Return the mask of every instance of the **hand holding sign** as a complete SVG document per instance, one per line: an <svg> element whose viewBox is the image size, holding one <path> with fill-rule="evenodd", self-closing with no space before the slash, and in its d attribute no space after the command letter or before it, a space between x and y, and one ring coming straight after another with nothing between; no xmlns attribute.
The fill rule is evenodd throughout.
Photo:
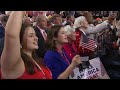
<svg viewBox="0 0 120 90"><path fill-rule="evenodd" d="M79 65L81 63L82 63L80 59L80 55L77 55L73 57L72 62L71 64L75 67Z"/></svg>
<svg viewBox="0 0 120 90"><path fill-rule="evenodd" d="M99 58L95 58L91 60L89 60L91 65L93 66L91 68L87 68L80 71L78 67L77 67L73 70L74 76L70 75L69 78L70 79L109 79L109 77L106 71Z"/></svg>

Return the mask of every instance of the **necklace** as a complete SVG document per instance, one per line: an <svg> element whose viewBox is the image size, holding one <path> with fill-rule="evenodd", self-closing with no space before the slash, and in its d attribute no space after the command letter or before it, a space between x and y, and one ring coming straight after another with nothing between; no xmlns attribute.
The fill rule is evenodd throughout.
<svg viewBox="0 0 120 90"><path fill-rule="evenodd" d="M69 66L70 64L70 63L63 50L62 51L61 53L59 50L57 50L58 52L61 56L62 58L63 56L63 58L68 64Z"/></svg>

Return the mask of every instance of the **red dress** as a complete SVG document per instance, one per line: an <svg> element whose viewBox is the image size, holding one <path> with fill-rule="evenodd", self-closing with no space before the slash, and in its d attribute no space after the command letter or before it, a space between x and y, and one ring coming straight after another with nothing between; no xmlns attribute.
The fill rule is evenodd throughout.
<svg viewBox="0 0 120 90"><path fill-rule="evenodd" d="M41 66L41 68L45 74L45 77L44 75L41 70L40 72L36 67L34 69L36 73L32 75L28 74L26 71L26 69L24 73L21 77L17 78L20 79L52 79L52 77L51 73L49 69L43 66Z"/></svg>
<svg viewBox="0 0 120 90"><path fill-rule="evenodd" d="M85 56L89 56L92 52L92 51L85 48L83 48L79 46L80 44L81 37L82 33L78 28L76 31L76 40L75 44L78 50L79 54L79 55L84 57Z"/></svg>
<svg viewBox="0 0 120 90"><path fill-rule="evenodd" d="M30 74L25 70L25 71L22 76L21 76L18 78L16 79L52 79L52 75L50 70L44 66L41 66L41 70L42 69L44 73L43 75L42 71L40 71L35 67L34 66L35 74L32 75ZM4 79L3 76L2 79ZM44 76L44 74L45 74L45 75Z"/></svg>
<svg viewBox="0 0 120 90"><path fill-rule="evenodd" d="M78 51L76 47L74 42L71 43L73 44L66 43L63 47L63 48L70 59L72 60L74 56L78 54Z"/></svg>

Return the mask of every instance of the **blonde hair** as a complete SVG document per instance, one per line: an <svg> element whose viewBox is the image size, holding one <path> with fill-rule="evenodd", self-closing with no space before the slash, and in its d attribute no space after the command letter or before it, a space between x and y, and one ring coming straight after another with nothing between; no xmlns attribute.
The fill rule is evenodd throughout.
<svg viewBox="0 0 120 90"><path fill-rule="evenodd" d="M82 25L79 24L87 19L83 16L79 16L79 17L75 19L74 24L74 28L78 28Z"/></svg>
<svg viewBox="0 0 120 90"><path fill-rule="evenodd" d="M68 25L64 27L66 35L71 35L72 32L75 32L75 28L70 26L71 25Z"/></svg>

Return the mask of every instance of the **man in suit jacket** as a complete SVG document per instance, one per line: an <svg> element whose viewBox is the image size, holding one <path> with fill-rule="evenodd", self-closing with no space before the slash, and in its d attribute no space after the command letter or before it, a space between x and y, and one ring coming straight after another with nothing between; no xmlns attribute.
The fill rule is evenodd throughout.
<svg viewBox="0 0 120 90"><path fill-rule="evenodd" d="M47 37L46 28L47 30L47 20L45 16L39 15L41 16L37 16L36 20L37 24L36 22L37 26L35 27L34 27L36 34L38 38L38 43L39 49L35 52L37 52L38 57L42 57L43 58L46 51L45 48L45 44Z"/></svg>

